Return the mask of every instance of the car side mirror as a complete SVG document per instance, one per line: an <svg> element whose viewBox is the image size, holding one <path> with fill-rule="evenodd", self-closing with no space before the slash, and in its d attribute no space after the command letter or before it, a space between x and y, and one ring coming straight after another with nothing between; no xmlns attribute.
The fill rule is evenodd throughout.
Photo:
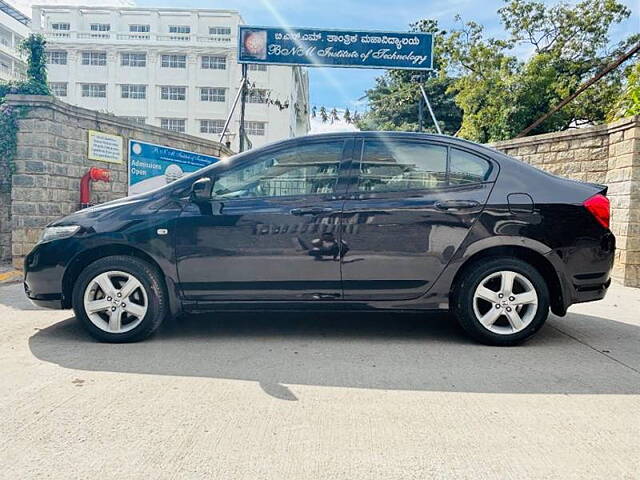
<svg viewBox="0 0 640 480"><path fill-rule="evenodd" d="M207 177L203 177L194 182L191 188L190 199L195 203L202 203L207 202L211 200L212 191L213 187L213 183L212 179Z"/></svg>

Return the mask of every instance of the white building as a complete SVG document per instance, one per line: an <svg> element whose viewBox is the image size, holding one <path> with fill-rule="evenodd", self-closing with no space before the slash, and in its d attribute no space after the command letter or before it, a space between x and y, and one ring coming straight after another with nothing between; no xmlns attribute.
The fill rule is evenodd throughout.
<svg viewBox="0 0 640 480"><path fill-rule="evenodd" d="M237 62L237 31L242 19L238 12L226 10L187 10L163 8L142 8L34 6L32 27L45 35L48 43L49 79L54 93L67 103L131 118L136 121L217 140L240 85L241 67ZM246 105L246 130L253 147L272 141L308 133L309 128L308 113L308 79L306 70L296 67L251 65L249 71L249 80L252 86ZM238 149L239 104L229 128L232 148Z"/></svg>
<svg viewBox="0 0 640 480"><path fill-rule="evenodd" d="M30 19L6 1L0 0L0 81L10 81L24 78L26 67L24 60L24 56L20 53L18 48L20 43L30 32Z"/></svg>

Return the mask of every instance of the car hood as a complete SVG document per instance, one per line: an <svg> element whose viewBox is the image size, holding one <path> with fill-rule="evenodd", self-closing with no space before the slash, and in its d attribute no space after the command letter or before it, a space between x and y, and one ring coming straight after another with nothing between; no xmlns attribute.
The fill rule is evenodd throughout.
<svg viewBox="0 0 640 480"><path fill-rule="evenodd" d="M140 195L131 196L111 201L77 211L69 215L50 223L48 226L78 225L87 226L93 224L98 220L108 216L145 205L154 199L154 194L138 194Z"/></svg>

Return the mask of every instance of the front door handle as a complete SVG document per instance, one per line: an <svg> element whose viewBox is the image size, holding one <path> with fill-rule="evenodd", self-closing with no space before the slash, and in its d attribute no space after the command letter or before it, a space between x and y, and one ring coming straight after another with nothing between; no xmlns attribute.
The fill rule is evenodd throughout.
<svg viewBox="0 0 640 480"><path fill-rule="evenodd" d="M452 200L450 201L444 201L436 202L435 205L438 209L445 210L454 210L469 209L474 208L479 206L480 204L479 202L471 200Z"/></svg>
<svg viewBox="0 0 640 480"><path fill-rule="evenodd" d="M333 212L333 209L328 207L305 207L301 208L295 208L290 210L291 215L314 215L325 214Z"/></svg>

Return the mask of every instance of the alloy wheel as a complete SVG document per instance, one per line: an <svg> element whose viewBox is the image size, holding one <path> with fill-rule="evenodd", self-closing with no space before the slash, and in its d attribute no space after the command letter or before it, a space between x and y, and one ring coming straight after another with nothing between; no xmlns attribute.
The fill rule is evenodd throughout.
<svg viewBox="0 0 640 480"><path fill-rule="evenodd" d="M93 278L86 287L83 299L84 309L89 319L95 326L108 333L124 333L134 329L143 321L148 309L148 298L144 287L140 281L132 274L120 271L109 271L100 274Z"/></svg>
<svg viewBox="0 0 640 480"><path fill-rule="evenodd" d="M512 271L499 271L489 275L480 282L474 293L473 300L473 309L477 319L486 329L496 334L509 335L522 331L532 322L538 309L538 296L532 283L522 274Z"/></svg>

